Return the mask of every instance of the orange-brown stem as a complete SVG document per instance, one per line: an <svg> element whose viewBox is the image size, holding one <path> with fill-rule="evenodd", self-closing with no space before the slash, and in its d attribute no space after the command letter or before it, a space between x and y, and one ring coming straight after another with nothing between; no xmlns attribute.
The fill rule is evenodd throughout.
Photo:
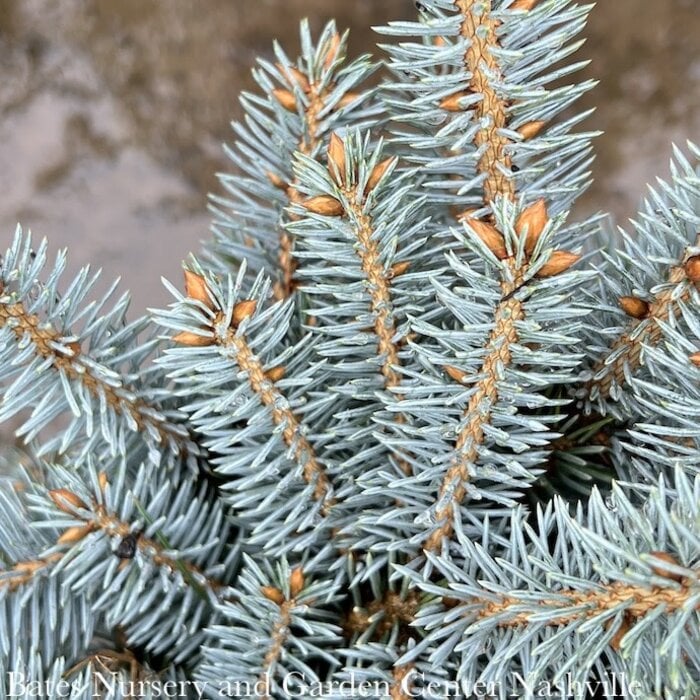
<svg viewBox="0 0 700 700"><path fill-rule="evenodd" d="M294 456L302 468L304 480L308 483L314 485L314 498L322 503L322 513L326 516L334 502L329 495L331 484L323 466L318 459L313 447L304 434L299 420L289 407L280 390L266 375L263 364L251 349L245 337L233 329L228 329L223 337L218 338L219 345L235 350L237 363L242 370L246 372L250 386L263 404L270 409L273 422L277 426L282 426L282 437L286 445L293 449Z"/></svg>

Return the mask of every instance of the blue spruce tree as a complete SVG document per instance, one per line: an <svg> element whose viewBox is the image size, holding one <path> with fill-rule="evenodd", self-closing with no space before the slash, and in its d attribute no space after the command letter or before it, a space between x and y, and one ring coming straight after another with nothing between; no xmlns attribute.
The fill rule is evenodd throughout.
<svg viewBox="0 0 700 700"><path fill-rule="evenodd" d="M386 60L346 59L346 38L331 22L314 41L306 23L301 28L302 56L294 61L275 45L275 62L260 61L254 73L260 92L241 97L245 115L227 152L233 168L212 200L212 237L200 255L185 261L184 285L165 282L174 301L135 320L127 318L128 295L95 297L98 276L87 269L64 281L65 253L50 262L47 246L18 229L0 263L0 421L13 421L22 449L5 453L0 498L0 690L5 697L94 698L170 697L487 698L689 698L700 694L700 191L698 147L676 152L669 182L658 182L630 230L609 241L598 216L576 222L569 211L589 183L593 132L580 131L576 101L593 83L565 83L585 61L572 62L590 7L568 0L421 0L417 20L380 27ZM388 69L375 88L366 81L382 65Z"/></svg>

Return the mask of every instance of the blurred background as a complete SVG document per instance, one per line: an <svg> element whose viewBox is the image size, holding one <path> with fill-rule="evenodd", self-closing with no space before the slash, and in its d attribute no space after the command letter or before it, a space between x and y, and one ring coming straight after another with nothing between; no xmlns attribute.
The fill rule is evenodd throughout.
<svg viewBox="0 0 700 700"><path fill-rule="evenodd" d="M180 282L180 261L208 235L207 192L218 190L215 173L228 168L220 147L230 134L229 121L239 115L237 93L252 86L248 70L258 54L269 54L272 40L277 37L295 55L298 20L307 15L316 29L333 16L341 27L351 27L351 52L373 51L375 38L369 26L414 15L413 0L47 0L0 0L0 249L6 246L18 221L39 237L48 236L54 250L69 245L72 269L89 262L105 268L105 283L118 275L134 293L133 313L167 302L160 275ZM602 81L581 106L598 108L584 127L607 132L597 142L596 185L580 202L578 214L607 209L622 223L635 211L646 182L667 174L672 142L700 139L700 16L696 0L602 0L593 8L586 44L577 57L593 59L585 75Z"/></svg>

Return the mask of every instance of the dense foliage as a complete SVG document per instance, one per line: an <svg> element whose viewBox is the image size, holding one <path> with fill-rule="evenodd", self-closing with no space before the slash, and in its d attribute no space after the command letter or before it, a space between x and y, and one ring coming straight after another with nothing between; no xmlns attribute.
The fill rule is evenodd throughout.
<svg viewBox="0 0 700 700"><path fill-rule="evenodd" d="M340 697L659 698L673 700L700 694L700 186L697 148L676 152L671 181L652 189L632 229L612 241L599 216L577 222L569 212L589 182L592 132L581 131L575 102L592 84L566 82L585 62L572 62L590 7L567 0L421 0L417 20L384 26L386 66L366 56L346 61L346 38L330 23L315 41L304 23L301 58L292 61L280 47L254 70L261 91L241 97L245 115L228 150L233 172L221 177L222 194L212 197L213 236L200 255L186 261L184 285L166 283L174 302L133 321L127 318L128 295L97 294L98 277L87 270L65 282L65 253L50 262L46 245L18 230L0 264L0 418L16 428L19 449L5 452L0 492L0 689L6 697Z"/></svg>

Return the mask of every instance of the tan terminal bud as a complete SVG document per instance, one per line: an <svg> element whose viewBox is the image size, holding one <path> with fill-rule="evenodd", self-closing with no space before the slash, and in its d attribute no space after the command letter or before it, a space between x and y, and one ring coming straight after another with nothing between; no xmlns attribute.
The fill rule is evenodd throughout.
<svg viewBox="0 0 700 700"><path fill-rule="evenodd" d="M87 504L74 493L66 489L55 489L48 492L51 499L60 510L67 513L74 514L75 511L80 509L87 510L88 508Z"/></svg>
<svg viewBox="0 0 700 700"><path fill-rule="evenodd" d="M537 273L537 277L550 277L561 273L567 270L579 260L581 256L577 254L561 250L559 251L554 251L548 261Z"/></svg>
<svg viewBox="0 0 700 700"><path fill-rule="evenodd" d="M265 372L265 376L270 382L274 383L278 381L284 377L285 373L285 368L282 366L278 366L270 369Z"/></svg>
<svg viewBox="0 0 700 700"><path fill-rule="evenodd" d="M619 305L626 314L636 319L643 319L649 314L649 304L645 301L637 297L631 296L623 296L619 298Z"/></svg>
<svg viewBox="0 0 700 700"><path fill-rule="evenodd" d="M337 184L342 184L345 178L346 164L346 160L345 145L342 139L334 132L330 137L327 154L329 163L329 171ZM335 170L331 167L335 165ZM334 173L337 169L337 175Z"/></svg>
<svg viewBox="0 0 700 700"><path fill-rule="evenodd" d="M467 222L476 235L497 258L502 259L508 257L504 239L502 235L493 225L476 219L472 219Z"/></svg>
<svg viewBox="0 0 700 700"><path fill-rule="evenodd" d="M444 368L446 373L454 380L460 383L463 383L467 376L467 373L453 366L445 366Z"/></svg>
<svg viewBox="0 0 700 700"><path fill-rule="evenodd" d="M338 57L341 42L341 38L339 32L335 32L331 39L330 43L324 62L324 66L328 71Z"/></svg>
<svg viewBox="0 0 700 700"><path fill-rule="evenodd" d="M252 316L257 306L257 301L253 300L243 300L234 306L232 316L232 325L235 326L239 325L244 320Z"/></svg>
<svg viewBox="0 0 700 700"><path fill-rule="evenodd" d="M305 582L303 572L301 567L297 567L291 573L289 582L290 588L290 593L293 598L297 596L302 590L304 586Z"/></svg>
<svg viewBox="0 0 700 700"><path fill-rule="evenodd" d="M277 67L281 74L291 76L291 80L297 84L305 92L310 92L311 87L305 74L295 67L290 65L286 66L279 63L278 62Z"/></svg>
<svg viewBox="0 0 700 700"><path fill-rule="evenodd" d="M523 209L515 221L515 230L519 237L527 236L525 243L525 250L528 255L531 255L549 219L546 204L543 198Z"/></svg>
<svg viewBox="0 0 700 700"><path fill-rule="evenodd" d="M173 336L172 340L176 343L187 346L194 347L205 347L213 344L213 339L209 336L205 336L187 331L183 331Z"/></svg>
<svg viewBox="0 0 700 700"><path fill-rule="evenodd" d="M339 216L343 214L344 210L342 203L337 199L328 195L319 195L305 200L302 204L310 212L325 216Z"/></svg>
<svg viewBox="0 0 700 700"><path fill-rule="evenodd" d="M365 189L365 195L369 194L374 189L390 167L391 167L397 158L389 157L376 165L373 169L367 181Z"/></svg>
<svg viewBox="0 0 700 700"><path fill-rule="evenodd" d="M73 544L81 540L93 530L93 526L90 522L88 525L71 527L65 530L62 535L58 538L57 543L60 544Z"/></svg>
<svg viewBox="0 0 700 700"><path fill-rule="evenodd" d="M390 277L393 278L397 277L405 273L409 269L410 265L410 261L402 261L400 262L394 263L390 269Z"/></svg>
<svg viewBox="0 0 700 700"><path fill-rule="evenodd" d="M208 293L206 282L203 276L197 274L189 270L184 270L185 284L185 291L188 297L201 302L211 308L212 306L212 302Z"/></svg>
<svg viewBox="0 0 700 700"><path fill-rule="evenodd" d="M458 112L463 110L463 108L460 104L461 99L469 95L470 91L460 91L443 99L438 106L445 111L454 112Z"/></svg>
<svg viewBox="0 0 700 700"><path fill-rule="evenodd" d="M265 597L278 605L282 605L285 601L285 597L281 590L273 586L263 586L260 590Z"/></svg>
<svg viewBox="0 0 700 700"><path fill-rule="evenodd" d="M539 134L546 124L546 121L540 120L535 120L527 123L518 128L517 132L526 140L533 138Z"/></svg>
<svg viewBox="0 0 700 700"><path fill-rule="evenodd" d="M629 618L625 616L621 619L620 625L609 642L610 647L615 651L619 651L621 646L622 639L631 627ZM606 629L610 627L611 621L606 624Z"/></svg>
<svg viewBox="0 0 700 700"><path fill-rule="evenodd" d="M297 110L297 106L296 99L293 93L288 90L281 88L277 88L272 91L272 93L275 98L282 106L284 108L289 111L296 112Z"/></svg>
<svg viewBox="0 0 700 700"><path fill-rule="evenodd" d="M694 353L689 356L689 359L695 366L700 367L700 351Z"/></svg>
<svg viewBox="0 0 700 700"><path fill-rule="evenodd" d="M538 4L539 0L517 0L507 9L513 10L517 10L530 11Z"/></svg>
<svg viewBox="0 0 700 700"><path fill-rule="evenodd" d="M700 256L693 256L686 261L684 265L684 269L688 279L694 283L700 283Z"/></svg>
<svg viewBox="0 0 700 700"><path fill-rule="evenodd" d="M98 484L101 491L104 492L109 483L108 480L107 474L104 472L100 472L98 476Z"/></svg>
<svg viewBox="0 0 700 700"><path fill-rule="evenodd" d="M661 566L651 564L652 571L655 575L667 578L679 582L684 578L681 574L671 572ZM665 562L674 566L680 566L678 561L672 554L662 551L651 551L649 554L658 560Z"/></svg>

